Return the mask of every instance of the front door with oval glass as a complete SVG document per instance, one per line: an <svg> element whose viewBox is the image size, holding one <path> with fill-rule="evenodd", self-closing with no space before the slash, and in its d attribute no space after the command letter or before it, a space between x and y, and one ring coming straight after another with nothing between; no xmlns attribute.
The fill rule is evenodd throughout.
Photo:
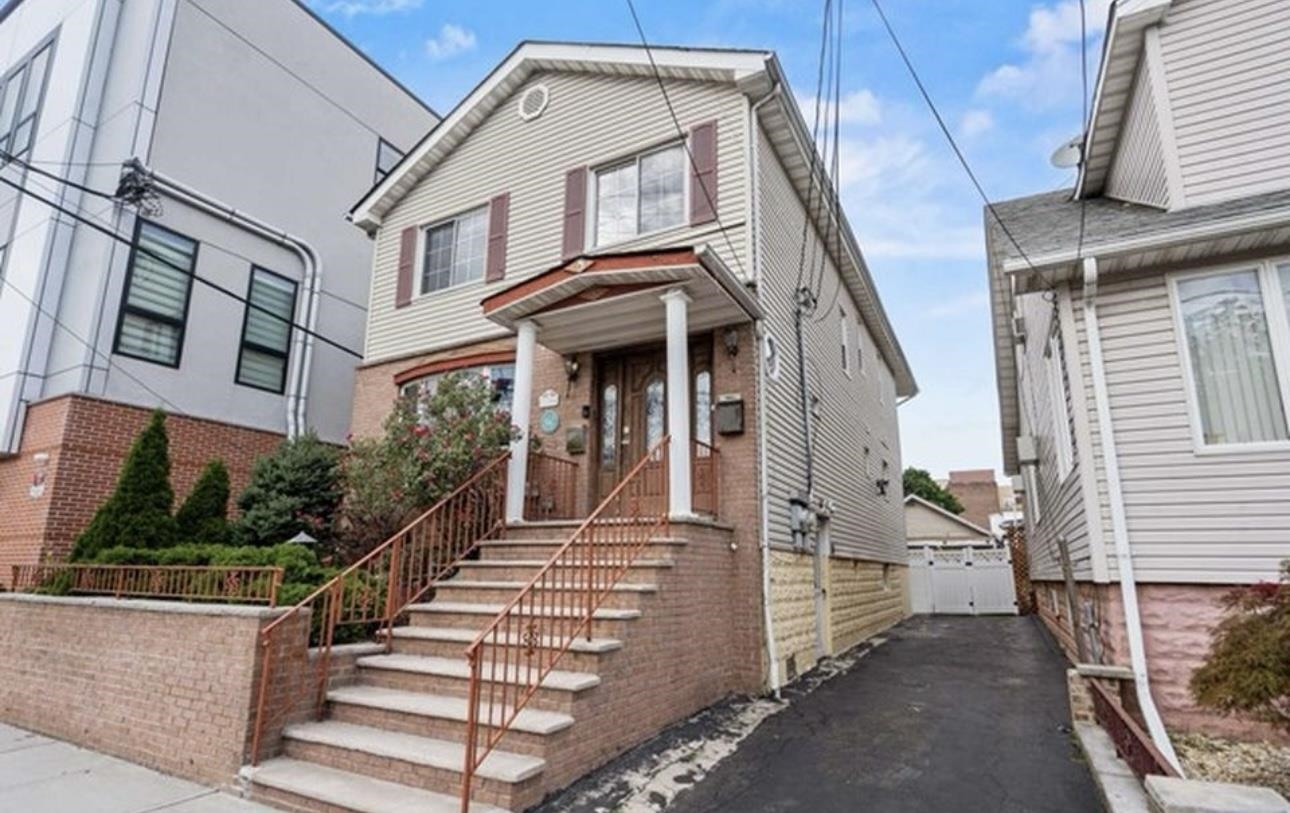
<svg viewBox="0 0 1290 813"><path fill-rule="evenodd" d="M595 385L597 390L595 415L593 487L598 502L608 496L622 479L668 432L666 388L666 355L663 347L601 356L596 359ZM697 440L711 443L711 346L706 343L690 347L692 431Z"/></svg>

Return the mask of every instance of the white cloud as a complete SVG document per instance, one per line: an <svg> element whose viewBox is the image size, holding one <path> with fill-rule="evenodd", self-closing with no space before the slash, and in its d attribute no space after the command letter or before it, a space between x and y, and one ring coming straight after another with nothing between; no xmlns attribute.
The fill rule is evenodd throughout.
<svg viewBox="0 0 1290 813"><path fill-rule="evenodd" d="M349 17L364 15L378 16L417 9L422 5L422 0L330 0L319 4L323 11Z"/></svg>
<svg viewBox="0 0 1290 813"><path fill-rule="evenodd" d="M874 125L882 122L882 109L878 99L869 89L861 89L847 94L841 98L837 108L839 112L839 122L845 124ZM814 97L808 96L797 99L808 126L814 122L818 100ZM832 123L834 107L831 99L826 99L824 107L820 110L821 124L826 121Z"/></svg>
<svg viewBox="0 0 1290 813"><path fill-rule="evenodd" d="M978 96L1018 100L1031 108L1047 108L1057 106L1079 96L1081 85L1080 78L1081 42L1080 3L1076 0L1061 0L1054 4L1037 6L1030 12L1027 28L1019 40L1026 57L1019 62L1000 65L982 78L977 87ZM1088 4L1086 21L1087 25L1090 80L1096 70L1097 40L1104 28L1111 0L1092 0Z"/></svg>
<svg viewBox="0 0 1290 813"><path fill-rule="evenodd" d="M960 131L964 137L969 138L975 137L992 129L995 123L993 117L988 110L974 109L966 112L960 122Z"/></svg>
<svg viewBox="0 0 1290 813"><path fill-rule="evenodd" d="M436 61L448 59L461 53L472 50L476 45L476 36L473 31L451 23L446 23L441 28L438 36L427 40L425 44L426 53L431 59Z"/></svg>

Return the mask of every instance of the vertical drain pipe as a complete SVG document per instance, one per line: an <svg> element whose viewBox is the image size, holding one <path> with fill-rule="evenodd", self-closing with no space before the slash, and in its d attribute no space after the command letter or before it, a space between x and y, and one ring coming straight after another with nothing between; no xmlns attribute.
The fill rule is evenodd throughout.
<svg viewBox="0 0 1290 813"><path fill-rule="evenodd" d="M760 511L761 517L759 535L763 624L770 691L775 700L780 700L780 681L777 644L774 632L771 598L771 559L769 529L770 515L770 492L767 443L765 344L767 338L764 320L758 320L754 326L755 355L757 367L756 384L756 401L758 432ZM751 247L753 278L756 295L761 298L760 200L760 168L757 114L760 107L780 94L781 86L777 81L770 92L749 107L748 136L750 179L749 183Z"/></svg>
<svg viewBox="0 0 1290 813"><path fill-rule="evenodd" d="M1179 762L1150 691L1147 665L1122 488L1101 344L1096 302L1098 279L1098 266L1095 256L1083 259L1083 307L1103 459L1106 473L1108 497L1132 672L1137 700L1153 742L1170 764L1183 776Z"/></svg>

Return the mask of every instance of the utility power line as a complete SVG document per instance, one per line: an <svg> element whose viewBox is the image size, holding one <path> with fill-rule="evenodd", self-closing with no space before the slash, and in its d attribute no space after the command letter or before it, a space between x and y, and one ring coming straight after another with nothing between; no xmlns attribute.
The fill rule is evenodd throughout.
<svg viewBox="0 0 1290 813"><path fill-rule="evenodd" d="M699 186L719 228L729 251L744 278L749 279L748 275L732 242L727 229L720 217L718 209L706 182L698 174L698 169L685 132L681 125L667 89L665 81L654 59L652 50L632 0L625 0L656 81L674 126L680 138L691 169L699 180Z"/></svg>
<svg viewBox="0 0 1290 813"><path fill-rule="evenodd" d="M879 0L871 0L890 38L944 136L949 143L954 153L991 215L1031 270L1036 270L1030 259L998 213L996 208L989 198L936 106L900 40L889 21Z"/></svg>
<svg viewBox="0 0 1290 813"><path fill-rule="evenodd" d="M250 308L266 315L353 357L362 359L363 355L341 343L295 322L251 301L245 297L196 273L196 269L188 270L176 264L159 254L118 233L113 229L32 191L24 186L0 175L0 182L28 196L145 256L198 282Z"/></svg>

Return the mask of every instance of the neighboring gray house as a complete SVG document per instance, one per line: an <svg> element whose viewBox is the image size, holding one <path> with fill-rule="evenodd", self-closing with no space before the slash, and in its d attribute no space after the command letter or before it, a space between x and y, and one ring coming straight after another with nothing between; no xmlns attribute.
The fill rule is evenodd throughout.
<svg viewBox="0 0 1290 813"><path fill-rule="evenodd" d="M1113 6L1076 189L1000 203L986 218L1005 467L1024 476L1032 577L1045 619L1087 659L1133 666L1140 701L1157 742L1169 753L1160 718L1171 728L1243 728L1239 722L1215 719L1194 707L1187 680L1206 652L1222 594L1234 586L1278 578L1279 564L1290 557L1290 135L1289 4L1214 0L1122 0ZM1072 637L1062 569L1063 546L1079 586L1080 634Z"/></svg>
<svg viewBox="0 0 1290 813"><path fill-rule="evenodd" d="M362 353L371 262L369 240L345 223L345 211L438 119L431 110L296 0L10 0L0 12L0 158L0 279L0 508L0 566L30 560L41 551L58 551L75 529L48 530L61 494L80 488L72 516L87 512L111 480L121 452L151 406L170 411L178 491L207 457L227 457L237 486L255 456L280 436L313 428L326 440L342 442L348 430L355 357L336 345ZM145 164L154 197L142 211L74 186L112 193L129 158ZM59 454L71 439L96 461L74 473ZM289 326L284 317L333 341L335 346ZM110 410L109 404L144 408L135 412Z"/></svg>

